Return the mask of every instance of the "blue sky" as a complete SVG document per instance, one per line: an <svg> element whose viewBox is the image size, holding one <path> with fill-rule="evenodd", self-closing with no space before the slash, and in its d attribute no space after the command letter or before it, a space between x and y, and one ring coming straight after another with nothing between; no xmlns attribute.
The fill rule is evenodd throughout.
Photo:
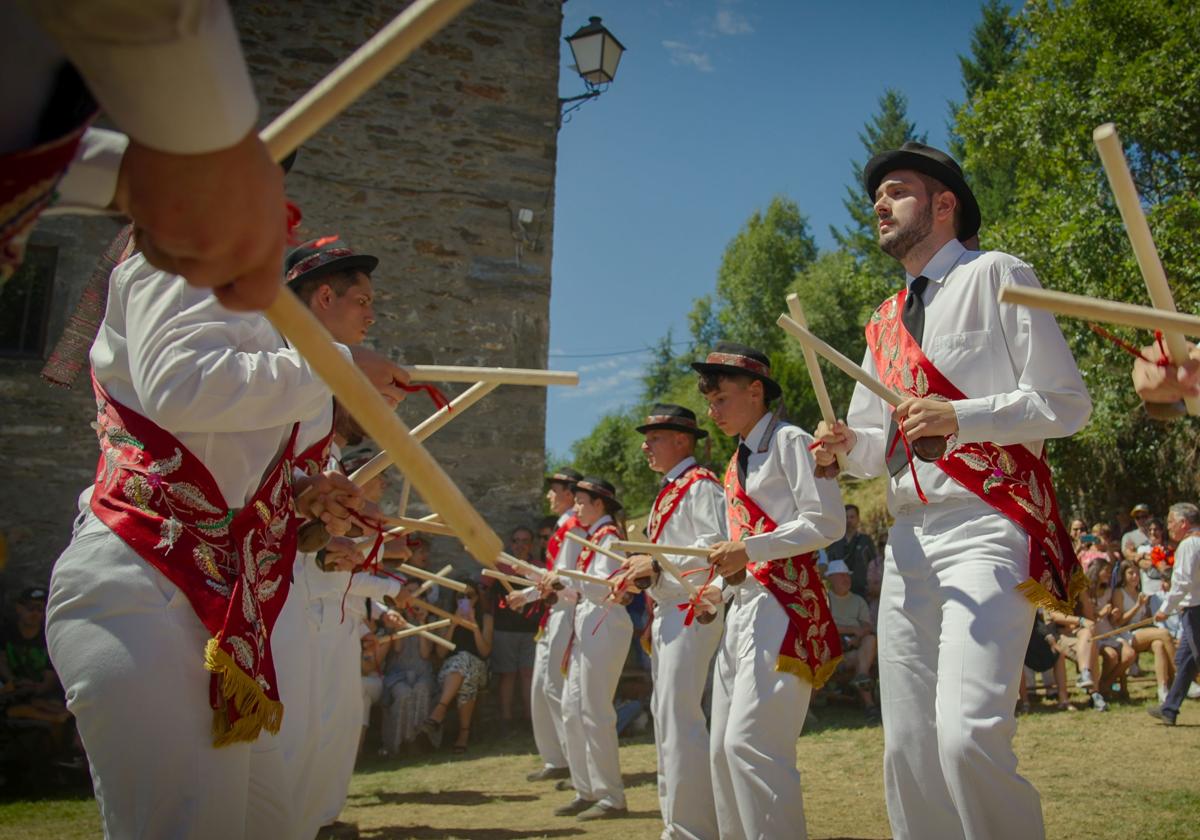
<svg viewBox="0 0 1200 840"><path fill-rule="evenodd" d="M853 161L864 157L857 137L885 88L894 86L909 98L909 116L935 145L945 146L949 101L962 98L958 55L969 51L970 30L980 19L976 0L898 2L801 0L571 0L564 5L564 36L597 14L627 49L611 89L575 112L559 133L549 367L580 371L580 387L549 390L546 445L554 453L567 455L571 442L587 434L602 414L636 402L647 352L594 356L649 347L673 327L676 340L687 339L687 314L694 298L713 292L722 252L750 214L779 193L797 202L821 248L834 247L829 228L849 221L842 204ZM560 95L582 93L584 84L571 69L570 49L563 43Z"/></svg>

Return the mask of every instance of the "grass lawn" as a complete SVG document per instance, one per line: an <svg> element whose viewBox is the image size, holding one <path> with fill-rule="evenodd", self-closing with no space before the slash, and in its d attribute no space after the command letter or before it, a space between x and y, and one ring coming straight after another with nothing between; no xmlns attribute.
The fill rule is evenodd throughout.
<svg viewBox="0 0 1200 840"><path fill-rule="evenodd" d="M1152 679L1130 680L1133 703L1112 705L1110 712L1057 712L1048 704L1021 718L1016 743L1021 770L1040 789L1048 836L1054 840L1181 840L1200 837L1200 786L1195 773L1200 764L1200 702L1186 703L1177 728L1163 727L1142 711L1153 690ZM475 840L546 837L617 838L657 838L662 827L658 812L654 746L646 737L622 743L621 756L630 811L630 818L585 824L551 815L552 808L570 798L547 782L527 783L524 775L538 767L530 738L522 737L473 747L464 759L444 755L397 765L366 761L354 777L343 819L359 822L363 838L390 840L402 838L468 838ZM860 715L848 706L817 708L818 722L799 740L799 757L810 837L868 840L890 837L882 793L882 729L862 725ZM98 813L90 798L79 797L0 803L0 838L83 838L100 836Z"/></svg>

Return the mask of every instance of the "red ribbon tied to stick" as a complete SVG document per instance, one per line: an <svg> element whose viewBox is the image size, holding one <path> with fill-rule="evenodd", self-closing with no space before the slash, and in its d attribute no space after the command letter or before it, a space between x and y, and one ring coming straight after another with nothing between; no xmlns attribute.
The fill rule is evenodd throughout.
<svg viewBox="0 0 1200 840"><path fill-rule="evenodd" d="M707 588L712 582L716 573L716 565L709 565L706 580L699 586L695 595L690 597L687 602L677 605L678 610L685 612L684 626L690 626L696 618L698 608L704 603L703 596ZM704 571L698 568L697 572Z"/></svg>
<svg viewBox="0 0 1200 840"><path fill-rule="evenodd" d="M425 391L438 410L445 408L449 411L452 411L450 401L442 391L435 386L429 383L407 384L396 383L401 389L409 393L414 393L420 391Z"/></svg>

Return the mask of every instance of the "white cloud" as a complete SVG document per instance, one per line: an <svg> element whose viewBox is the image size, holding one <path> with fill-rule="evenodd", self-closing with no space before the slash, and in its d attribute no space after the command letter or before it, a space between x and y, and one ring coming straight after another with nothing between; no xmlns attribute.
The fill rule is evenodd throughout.
<svg viewBox="0 0 1200 840"><path fill-rule="evenodd" d="M578 387L561 390L561 398L573 400L585 398L594 400L599 397L605 397L602 401L604 407L637 396L628 387L643 375L642 365L633 365L617 370L609 375L589 375L581 369L581 381Z"/></svg>
<svg viewBox="0 0 1200 840"><path fill-rule="evenodd" d="M689 45L682 42L671 40L666 40L661 43L669 53L673 64L681 66L689 66L701 72L712 72L713 68L709 54L695 49Z"/></svg>
<svg viewBox="0 0 1200 840"><path fill-rule="evenodd" d="M730 9L722 9L717 12L715 20L715 29L720 34L733 36L752 33L754 29L747 19Z"/></svg>

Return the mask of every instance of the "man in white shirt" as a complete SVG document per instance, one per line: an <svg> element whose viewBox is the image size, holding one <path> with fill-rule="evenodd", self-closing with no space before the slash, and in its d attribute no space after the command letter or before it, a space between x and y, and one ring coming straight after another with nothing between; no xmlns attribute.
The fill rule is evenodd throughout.
<svg viewBox="0 0 1200 840"><path fill-rule="evenodd" d="M258 106L227 3L221 0L30 0L0 4L0 25L5 38L0 54L0 98L6 117L0 135L0 179L6 186L0 198L0 286L19 261L36 216L53 200L61 174L71 162L89 171L66 192L94 210L115 209L135 219L140 246L153 265L186 276L190 284L212 288L230 309L265 308L277 293L287 218L281 174L256 134ZM98 104L129 139L127 148L100 134L80 139Z"/></svg>
<svg viewBox="0 0 1200 840"><path fill-rule="evenodd" d="M1135 528L1122 535L1121 544L1122 554L1126 560L1138 564L1140 559L1138 547L1149 544L1148 528L1153 517L1149 506L1140 502L1131 509L1130 516L1136 524Z"/></svg>
<svg viewBox="0 0 1200 840"><path fill-rule="evenodd" d="M564 661L573 630L576 593L572 590L562 590L543 614L537 640L531 686L531 717L535 742L543 766L526 777L528 781L556 780L567 790L569 774L562 702L564 686ZM546 498L551 511L558 516L555 530L546 544L545 563L548 570L560 568L574 569L580 550L579 544L565 537L569 531L583 537L586 530L574 515L575 485L584 476L572 468L562 468L546 477ZM537 596L537 590L531 589L510 597L510 604L523 605Z"/></svg>
<svg viewBox="0 0 1200 840"><path fill-rule="evenodd" d="M91 352L102 454L94 487L83 495L73 540L54 566L47 616L48 644L89 757L106 836L244 837L290 836L291 828L255 790L250 751L260 732L278 730L283 712L269 634L288 591L296 528L290 512L293 478L289 472L295 456L327 437L332 421L332 396L325 385L261 314L231 313L212 295L153 267L138 253L114 269L106 314ZM362 498L344 478L324 477L323 518L331 532L344 533L350 522L337 494L356 505ZM343 349L385 393L406 380L404 371L371 351Z"/></svg>
<svg viewBox="0 0 1200 840"><path fill-rule="evenodd" d="M705 686L723 628L723 611L710 604L690 604L687 592L648 555L636 555L627 561L626 580L652 579L649 592L655 603L651 634L651 655L653 686L652 707L657 754L659 799L664 822L663 840L715 838L718 833L710 774L695 771L709 762L709 740L702 703ZM698 424L694 412L681 405L658 403L637 431L645 436L642 448L653 471L662 475L662 485L651 510L646 532L652 542L676 546L708 547L726 538L723 486L714 474L697 462L693 454L697 441L709 436ZM711 569L703 558L674 555L667 559L683 571ZM716 610L716 618L706 623L696 619L696 610ZM698 586L705 582L702 575L690 578Z"/></svg>
<svg viewBox="0 0 1200 840"><path fill-rule="evenodd" d="M818 427L819 463L831 464L835 452L845 455L850 473L866 478L890 472L888 506L896 521L889 534L879 615L879 657L885 745L885 792L895 838L1041 838L1044 834L1038 791L1017 773L1012 745L1019 675L1037 602L1068 610L1077 587L1077 562L1057 509L1048 469L1041 457L1045 438L1071 435L1085 424L1092 406L1068 347L1051 314L996 303L997 290L1006 283L1039 285L1031 267L1003 253L969 251L961 244L977 234L979 208L956 163L944 152L913 142L871 159L864 171L865 186L879 220L879 247L902 263L908 276L907 288L883 303L867 325L868 348L863 367L905 398L893 414L887 403L859 385L854 393L846 423ZM935 464L905 455L915 447Z"/></svg>
<svg viewBox="0 0 1200 840"><path fill-rule="evenodd" d="M714 676L710 745L714 798L721 838L807 837L796 748L813 690L822 686L836 668L841 656L840 642L816 566L816 553L845 533L844 509L837 481L815 477L810 435L768 410L782 393L764 353L741 344L720 341L702 362L693 362L710 416L724 433L740 437L738 449L726 470L724 480L729 541L717 543L710 557L731 600Z"/></svg>
<svg viewBox="0 0 1200 840"><path fill-rule="evenodd" d="M1167 725L1175 725L1181 706L1200 670L1200 508L1190 503L1179 503L1170 507L1166 524L1171 539L1178 541L1172 573L1171 587L1155 615L1155 621L1162 622L1173 612L1180 610L1182 629L1175 660L1176 674L1166 698L1161 705L1150 707L1147 712Z"/></svg>

